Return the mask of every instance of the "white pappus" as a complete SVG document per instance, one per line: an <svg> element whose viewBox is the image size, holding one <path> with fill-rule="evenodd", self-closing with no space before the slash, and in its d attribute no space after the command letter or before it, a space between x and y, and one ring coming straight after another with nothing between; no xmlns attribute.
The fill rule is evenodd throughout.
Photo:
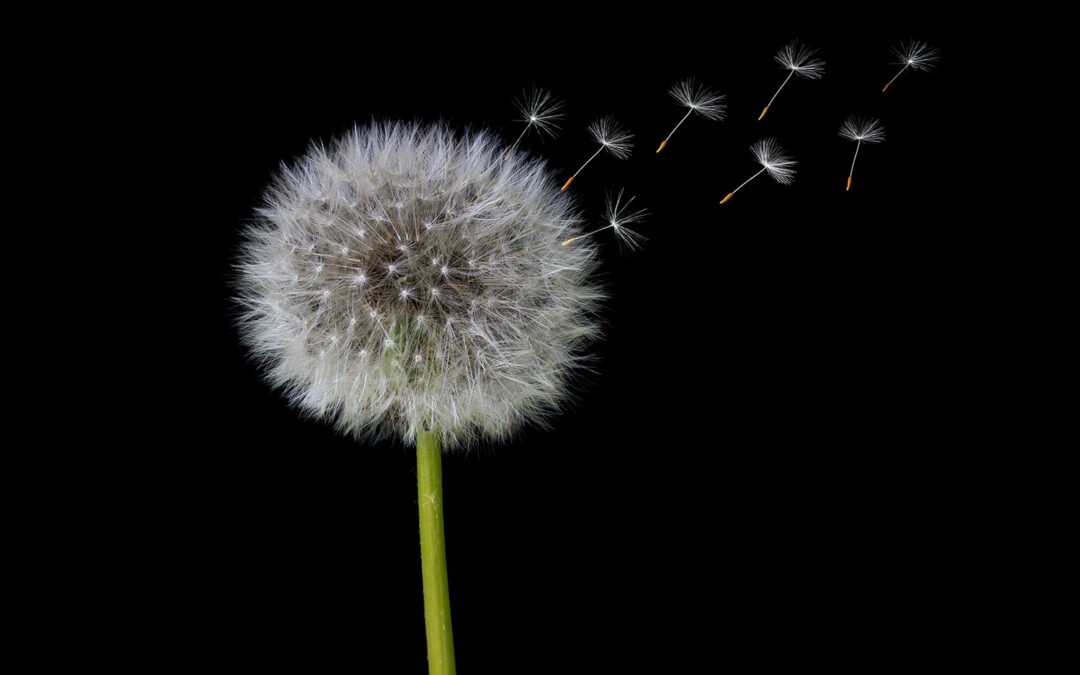
<svg viewBox="0 0 1080 675"><path fill-rule="evenodd" d="M635 198L632 196L623 203L623 190L619 190L618 195L606 194L605 225L595 230L566 240L561 244L564 246L580 239L594 235L608 229L612 229L620 246L632 250L639 248L645 237L639 233L629 228L629 226L642 221L649 214L646 209L633 210L629 209Z"/></svg>
<svg viewBox="0 0 1080 675"><path fill-rule="evenodd" d="M236 270L242 338L272 384L283 388L291 402L306 413L332 420L339 430L359 438L395 436L411 444L419 431L437 431L445 448L464 447L481 436L502 440L527 422L544 422L566 399L572 378L588 357L582 350L599 332L594 314L603 295L593 281L597 258L593 246L561 247L562 240L580 233L580 219L571 200L553 189L552 178L540 160L502 160L504 145L492 134L476 132L458 136L443 124L374 123L345 134L328 147L315 145L291 167L284 167L268 191L256 221L247 228Z"/></svg>
<svg viewBox="0 0 1080 675"><path fill-rule="evenodd" d="M631 155L633 134L620 125L611 115L597 120L588 126L589 134L600 146L566 182L560 190L566 190L582 170L601 152L606 150L619 159L626 159Z"/></svg>
<svg viewBox="0 0 1080 675"><path fill-rule="evenodd" d="M862 143L872 144L881 142L885 140L885 133L878 119L860 118L851 115L841 126L839 134L844 139L856 142L857 144L847 182L846 191L850 190L855 163Z"/></svg>
<svg viewBox="0 0 1080 675"><path fill-rule="evenodd" d="M756 142L750 149L756 160L762 166L760 170L723 198L719 204L724 204L733 197L735 193L762 173L767 172L774 180L783 185L789 184L794 180L796 160L792 159L779 145L774 139L769 138Z"/></svg>
<svg viewBox="0 0 1080 675"><path fill-rule="evenodd" d="M895 64L903 66L883 88L882 92L886 91L893 82L907 69L926 71L934 67L938 58L937 50L924 42L912 40L894 47L892 52L896 58Z"/></svg>
<svg viewBox="0 0 1080 675"><path fill-rule="evenodd" d="M691 114L696 113L709 120L723 120L726 111L725 96L717 93L701 85L696 85L692 77L675 85L668 93L682 106L688 108L687 113L679 121L657 149L657 154L663 150L674 133Z"/></svg>
<svg viewBox="0 0 1080 675"><path fill-rule="evenodd" d="M525 127L506 153L505 158L509 158L524 137L530 130L535 128L541 135L545 134L553 137L559 129L559 122L564 116L562 112L563 106L562 101L543 89L535 89L524 93L514 102L521 116L520 121L525 123Z"/></svg>
<svg viewBox="0 0 1080 675"><path fill-rule="evenodd" d="M760 121L765 115L783 88L794 75L813 80L819 79L823 76L825 64L823 60L815 58L818 50L801 43L796 39L779 49L774 59L781 67L789 71L787 76L766 105L758 119Z"/></svg>

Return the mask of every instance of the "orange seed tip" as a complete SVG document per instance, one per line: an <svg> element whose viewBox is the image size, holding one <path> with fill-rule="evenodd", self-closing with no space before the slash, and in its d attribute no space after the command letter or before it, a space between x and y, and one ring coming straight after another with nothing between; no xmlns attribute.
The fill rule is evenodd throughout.
<svg viewBox="0 0 1080 675"><path fill-rule="evenodd" d="M566 182L561 189L561 191L563 191L567 189L575 178L575 176L571 176Z"/></svg>
<svg viewBox="0 0 1080 675"><path fill-rule="evenodd" d="M734 193L729 193L724 198L724 199L720 201L720 205L725 203L732 198L732 197Z"/></svg>
<svg viewBox="0 0 1080 675"><path fill-rule="evenodd" d="M663 150L666 145L668 141L665 139L660 145L656 152L657 153L658 153Z"/></svg>
<svg viewBox="0 0 1080 675"><path fill-rule="evenodd" d="M761 114L758 119L759 121L764 117L766 113L770 106L766 106L763 110Z"/></svg>

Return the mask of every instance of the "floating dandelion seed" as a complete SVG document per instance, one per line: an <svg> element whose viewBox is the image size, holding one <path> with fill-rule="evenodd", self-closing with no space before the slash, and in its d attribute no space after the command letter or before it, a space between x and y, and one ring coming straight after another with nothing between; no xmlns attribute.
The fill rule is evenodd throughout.
<svg viewBox="0 0 1080 675"><path fill-rule="evenodd" d="M611 116L607 116L592 123L588 128L589 133L600 146L594 154L566 181L561 190L567 189L576 177L600 152L606 149L616 158L625 159L629 157L631 153L633 134L625 129Z"/></svg>
<svg viewBox="0 0 1080 675"><path fill-rule="evenodd" d="M657 154L664 149L673 134L690 115L695 112L709 120L722 120L725 114L726 106L723 102L726 97L699 85L695 86L694 79L690 78L679 83L672 88L669 93L682 106L689 108L687 112L662 142L656 152Z"/></svg>
<svg viewBox="0 0 1080 675"><path fill-rule="evenodd" d="M785 185L790 184L794 179L796 162L779 146L775 140L770 138L758 142L751 146L751 151L762 168L724 198L719 204L724 204L733 197L735 193L763 172L768 172L771 177L779 183Z"/></svg>
<svg viewBox="0 0 1080 675"><path fill-rule="evenodd" d="M898 58L895 63L903 66L883 88L882 92L886 91L893 82L909 67L915 70L928 70L934 67L935 63L938 59L938 51L924 42L918 41L910 41L893 48L893 54Z"/></svg>
<svg viewBox="0 0 1080 675"><path fill-rule="evenodd" d="M885 140L885 133L878 119L861 119L851 115L842 125L838 135L844 138L858 143L856 149L847 181L846 191L850 190L855 162L862 143L872 144L881 142Z"/></svg>
<svg viewBox="0 0 1080 675"><path fill-rule="evenodd" d="M773 59L784 68L790 71L785 79L763 110L758 119L762 119L780 92L794 74L804 78L812 80L820 79L824 72L824 61L814 58L818 50L800 43L796 39L780 49Z"/></svg>
<svg viewBox="0 0 1080 675"><path fill-rule="evenodd" d="M632 230L627 226L642 221L649 213L644 209L630 211L630 207L635 198L633 196L623 204L623 190L620 190L617 196L613 198L609 193L606 197L606 204L605 219L608 224L591 232L568 239L562 242L562 246L609 229L613 230L620 245L632 250L639 248L644 236Z"/></svg>
<svg viewBox="0 0 1080 675"><path fill-rule="evenodd" d="M541 134L546 134L553 137L559 129L559 122L564 116L562 112L563 103L549 92L542 89L534 89L515 100L515 104L522 117L519 121L525 122L526 126L506 153L504 159L508 159L529 130L534 128Z"/></svg>

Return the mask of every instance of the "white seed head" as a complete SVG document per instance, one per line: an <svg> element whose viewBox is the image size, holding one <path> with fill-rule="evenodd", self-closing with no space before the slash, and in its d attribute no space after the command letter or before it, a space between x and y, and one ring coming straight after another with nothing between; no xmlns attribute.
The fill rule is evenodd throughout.
<svg viewBox="0 0 1080 675"><path fill-rule="evenodd" d="M514 103L521 115L520 121L524 122L528 127L534 127L539 132L553 137L560 128L559 123L563 118L563 103L549 92L542 89L535 88L530 91L524 92Z"/></svg>
<svg viewBox="0 0 1080 675"><path fill-rule="evenodd" d="M794 180L796 162L782 149L774 139L769 138L759 141L751 146L751 150L759 164L768 172L771 177L779 183L785 185L789 184Z"/></svg>
<svg viewBox="0 0 1080 675"><path fill-rule="evenodd" d="M912 40L894 47L892 51L897 59L896 64L905 65L916 70L928 70L934 67L938 58L938 50L924 42Z"/></svg>
<svg viewBox="0 0 1080 675"><path fill-rule="evenodd" d="M598 332L594 314L601 295L591 278L597 261L594 246L560 246L560 242L580 233L580 219L569 196L559 192L541 160L504 160L502 142L485 131L458 137L445 125L386 123L354 129L328 147L314 146L294 166L283 168L268 192L256 222L248 228L237 270L241 336L273 385L281 387L300 410L332 420L339 429L358 438L396 436L410 443L419 429L435 429L447 448L465 446L479 437L503 438L528 422L543 422L566 398L571 379L588 357L581 351Z"/></svg>
<svg viewBox="0 0 1080 675"><path fill-rule="evenodd" d="M796 75L809 79L818 79L823 76L825 64L823 60L814 58L818 50L801 43L797 40L793 40L778 51L774 58L783 68L793 71Z"/></svg>
<svg viewBox="0 0 1080 675"><path fill-rule="evenodd" d="M721 120L725 117L726 106L724 102L725 96L717 93L701 85L696 85L692 77L675 85L670 91L670 95L683 106L691 109L696 113L710 120Z"/></svg>
<svg viewBox="0 0 1080 675"><path fill-rule="evenodd" d="M878 143L885 140L885 132L878 119L870 118L861 118L854 116L850 116L842 125L839 132L840 136L848 140L855 141L860 141L864 143Z"/></svg>
<svg viewBox="0 0 1080 675"><path fill-rule="evenodd" d="M614 196L610 193L606 194L605 227L610 227L613 231L620 246L624 246L631 251L640 248L641 243L646 239L643 235L629 228L629 226L644 220L648 213L646 209L632 210L630 208L635 198L632 196L623 203L623 189Z"/></svg>
<svg viewBox="0 0 1080 675"><path fill-rule="evenodd" d="M589 125L588 131L595 141L604 146L611 154L620 159L627 159L631 154L633 134L624 128L611 116L607 116L596 121Z"/></svg>

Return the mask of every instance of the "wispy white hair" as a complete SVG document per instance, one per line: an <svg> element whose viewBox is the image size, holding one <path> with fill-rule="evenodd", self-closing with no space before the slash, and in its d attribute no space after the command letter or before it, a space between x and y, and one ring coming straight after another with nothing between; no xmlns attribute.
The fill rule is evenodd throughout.
<svg viewBox="0 0 1080 675"><path fill-rule="evenodd" d="M912 40L899 45L892 50L897 64L908 66L916 70L928 70L935 66L938 56L938 50L921 41Z"/></svg>
<svg viewBox="0 0 1080 675"><path fill-rule="evenodd" d="M885 141L885 132L879 120L875 118L861 118L854 116L850 116L843 123L839 132L840 136L848 140L870 144Z"/></svg>
<svg viewBox="0 0 1080 675"><path fill-rule="evenodd" d="M628 131L610 115L595 121L589 125L588 131L595 141L599 143L613 155L620 159L626 159L631 155L632 147L633 133Z"/></svg>
<svg viewBox="0 0 1080 675"><path fill-rule="evenodd" d="M569 382L587 358L581 349L599 333L594 314L601 295L592 280L597 254L591 245L560 246L560 242L579 233L580 219L569 196L558 191L541 160L515 157L504 161L502 141L483 131L458 136L443 124L374 123L351 131L327 147L315 145L292 166L282 168L246 234L238 267L241 336L271 383L284 389L291 402L305 412L333 421L340 430L359 438L394 436L412 443L418 430L436 430L447 448L464 446L482 436L503 439L527 422L543 422L566 400Z"/></svg>
<svg viewBox="0 0 1080 675"><path fill-rule="evenodd" d="M786 185L790 184L794 179L797 162L788 155L774 139L769 138L757 142L751 146L751 150L757 161L768 173L775 180L781 184Z"/></svg>
<svg viewBox="0 0 1080 675"><path fill-rule="evenodd" d="M680 105L689 108L707 119L714 120L721 120L725 117L726 106L724 102L725 96L717 93L702 85L696 84L693 78L689 78L678 83L668 92Z"/></svg>
<svg viewBox="0 0 1080 675"><path fill-rule="evenodd" d="M818 50L801 43L797 39L782 47L775 56L774 60L785 69L792 71L797 75L809 79L820 79L824 73L825 61L815 58Z"/></svg>

